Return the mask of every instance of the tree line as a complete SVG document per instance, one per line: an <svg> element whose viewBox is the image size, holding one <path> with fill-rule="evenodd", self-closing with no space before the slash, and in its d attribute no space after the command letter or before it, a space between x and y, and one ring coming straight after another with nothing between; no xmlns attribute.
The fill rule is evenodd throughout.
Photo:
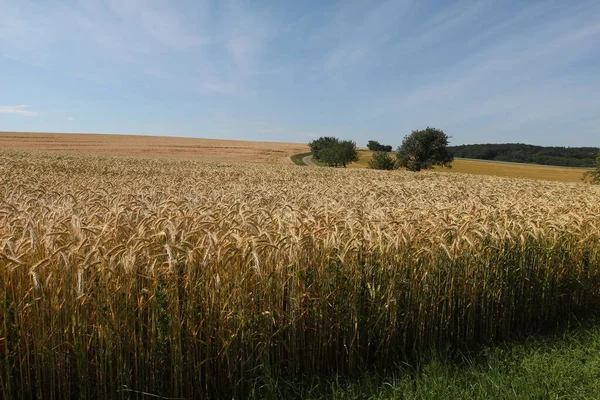
<svg viewBox="0 0 600 400"><path fill-rule="evenodd" d="M423 169L429 169L436 165L451 167L450 163L453 161L453 157L447 150L449 138L443 131L428 127L423 130L416 130L406 136L397 150L395 159L390 156L392 146L384 145L372 140L368 142L368 148L375 152L368 165L372 169L390 170L398 168L405 168L411 171L419 171ZM350 163L358 161L359 157L355 142L340 140L334 137L321 137L309 143L313 159L332 167L345 166Z"/></svg>
<svg viewBox="0 0 600 400"><path fill-rule="evenodd" d="M392 152L392 146L390 145L383 145L381 144L377 141L373 140L369 140L367 146L368 149L372 151Z"/></svg>
<svg viewBox="0 0 600 400"><path fill-rule="evenodd" d="M564 166L573 167L594 167L596 157L600 149L592 147L550 147L522 144L511 144L478 144L454 146L450 146L448 150L454 157L522 163L532 163L544 165Z"/></svg>
<svg viewBox="0 0 600 400"><path fill-rule="evenodd" d="M450 167L454 157L549 165L579 167L590 167L594 168L584 174L583 180L600 185L600 149L592 147L549 147L521 144L484 144L453 146L449 146L449 137L442 130L428 127L422 130L416 130L404 137L402 144L397 148L394 159L391 155L392 146L383 145L376 141L370 140L367 147L374 152L368 164L369 169L390 170L401 168L416 172L436 166ZM342 166L346 167L349 163L359 161L359 156L355 142L340 140L334 137L322 137L309 143L313 159L332 167Z"/></svg>

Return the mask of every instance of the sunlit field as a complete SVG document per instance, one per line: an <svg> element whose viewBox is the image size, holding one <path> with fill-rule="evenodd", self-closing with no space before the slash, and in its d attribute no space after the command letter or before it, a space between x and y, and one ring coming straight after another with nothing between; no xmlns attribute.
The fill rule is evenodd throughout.
<svg viewBox="0 0 600 400"><path fill-rule="evenodd" d="M233 165L183 160L127 158L5 151L0 155L0 398L109 398L144 398L141 393L181 398L245 396L266 380L336 373L353 377L368 368L387 368L419 357L434 348L458 351L551 327L574 313L600 306L600 186L439 172L418 173L263 165Z"/></svg>
<svg viewBox="0 0 600 400"><path fill-rule="evenodd" d="M198 160L218 162L241 163L292 164L290 156L307 151L308 145L299 143L263 142L194 138L124 135L96 134L35 133L17 132L0 132L0 149L19 151L50 151L59 153L90 154L109 156L118 156Z"/></svg>
<svg viewBox="0 0 600 400"><path fill-rule="evenodd" d="M481 160L455 159L452 165L452 169L444 169L438 168L434 170L442 170L447 172L497 176L503 177L518 178L568 182L576 182L581 181L583 174L588 169L548 166L527 164L505 163ZM373 153L369 151L359 151L359 161L348 165L349 168L368 168L368 163Z"/></svg>

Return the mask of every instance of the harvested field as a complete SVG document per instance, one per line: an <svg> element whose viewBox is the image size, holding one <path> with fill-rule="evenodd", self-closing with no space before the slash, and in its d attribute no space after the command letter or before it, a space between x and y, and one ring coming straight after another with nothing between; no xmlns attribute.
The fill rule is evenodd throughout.
<svg viewBox="0 0 600 400"><path fill-rule="evenodd" d="M160 158L174 158L235 163L258 163L291 164L291 155L308 151L308 145L296 143L260 142L208 139L170 137L94 134L66 134L42 133L0 132L0 149L7 150L45 151L112 156L145 157Z"/></svg>
<svg viewBox="0 0 600 400"><path fill-rule="evenodd" d="M554 326L576 312L600 307L600 187L575 183L559 183L451 173L417 173L262 165L225 165L192 161L102 157L28 152L0 152L0 397L129 398L137 392L176 398L243 397L270 379L334 373L357 376L369 368L388 368L440 348L458 351Z"/></svg>

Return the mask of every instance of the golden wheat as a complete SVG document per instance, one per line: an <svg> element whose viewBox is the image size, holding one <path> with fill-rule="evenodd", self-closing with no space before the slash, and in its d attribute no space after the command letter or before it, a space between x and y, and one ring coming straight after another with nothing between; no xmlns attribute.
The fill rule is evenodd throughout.
<svg viewBox="0 0 600 400"><path fill-rule="evenodd" d="M316 373L358 373L368 366L387 366L435 347L461 348L496 341L524 331L537 330L574 312L600 305L600 188L594 186L453 174L321 169L280 166L203 164L199 162L0 152L0 394L4 397L103 398L128 397L133 393L167 394L176 397L195 397L212 394L242 395L262 376L292 376Z"/></svg>

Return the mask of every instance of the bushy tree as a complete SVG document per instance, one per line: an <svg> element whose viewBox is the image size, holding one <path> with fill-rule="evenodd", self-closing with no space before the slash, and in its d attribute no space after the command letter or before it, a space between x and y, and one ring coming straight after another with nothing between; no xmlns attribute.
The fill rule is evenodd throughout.
<svg viewBox="0 0 600 400"><path fill-rule="evenodd" d="M449 138L443 131L433 128L428 127L423 130L416 130L404 138L402 145L397 148L397 166L406 168L410 171L419 171L423 169L430 169L434 166L438 165L451 168L450 164L454 159L447 149Z"/></svg>
<svg viewBox="0 0 600 400"><path fill-rule="evenodd" d="M319 161L320 161L330 167L336 167L340 164L339 149L338 150L339 143L328 146L320 150L320 157Z"/></svg>
<svg viewBox="0 0 600 400"><path fill-rule="evenodd" d="M372 155L374 156L369 160L368 167L372 169L383 170L393 170L395 167L395 162L391 156L387 152L383 151L378 151Z"/></svg>
<svg viewBox="0 0 600 400"><path fill-rule="evenodd" d="M370 140L369 140L367 144L367 148L372 151L378 151L381 145L378 141Z"/></svg>
<svg viewBox="0 0 600 400"><path fill-rule="evenodd" d="M332 137L321 137L314 140L309 143L309 147L310 147L313 158L320 161L322 160L322 155L321 153L323 149L331 147L339 143L339 139Z"/></svg>
<svg viewBox="0 0 600 400"><path fill-rule="evenodd" d="M585 173L583 179L590 182L591 183L596 184L600 184L600 153L599 153L596 160L596 165L594 169Z"/></svg>
<svg viewBox="0 0 600 400"><path fill-rule="evenodd" d="M340 163L343 167L350 163L359 161L359 157L356 144L354 141L347 140L339 143Z"/></svg>
<svg viewBox="0 0 600 400"><path fill-rule="evenodd" d="M359 157L355 142L351 141L339 141L321 150L321 156L320 161L330 166L334 167L341 166L345 167L352 162L358 161Z"/></svg>
<svg viewBox="0 0 600 400"><path fill-rule="evenodd" d="M333 137L322 137L309 143L313 157L321 162L333 167L341 166L345 167L352 162L358 161L359 157L355 142L347 140L348 141L341 141L337 138Z"/></svg>
<svg viewBox="0 0 600 400"><path fill-rule="evenodd" d="M392 146L390 145L383 145L378 142L379 141L370 140L367 145L367 148L372 151L380 151L391 152L392 150Z"/></svg>

